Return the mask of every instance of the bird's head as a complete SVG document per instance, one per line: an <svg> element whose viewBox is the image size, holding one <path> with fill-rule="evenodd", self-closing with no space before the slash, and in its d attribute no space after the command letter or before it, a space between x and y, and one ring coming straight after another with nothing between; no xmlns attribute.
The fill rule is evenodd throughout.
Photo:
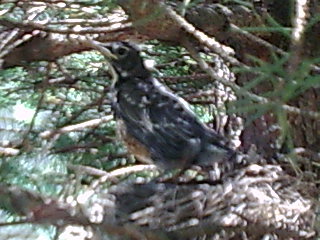
<svg viewBox="0 0 320 240"><path fill-rule="evenodd" d="M127 42L113 42L111 43L105 43L101 45L104 48L108 49L111 54L101 51L104 56L107 57L119 76L123 78L134 77L145 77L150 74L143 64L143 60L140 56L140 52L137 46L131 43Z"/></svg>

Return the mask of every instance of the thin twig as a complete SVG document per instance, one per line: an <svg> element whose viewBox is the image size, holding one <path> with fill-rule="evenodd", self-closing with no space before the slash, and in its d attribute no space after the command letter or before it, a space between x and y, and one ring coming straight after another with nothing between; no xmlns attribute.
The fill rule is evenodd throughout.
<svg viewBox="0 0 320 240"><path fill-rule="evenodd" d="M23 137L22 145L24 145L28 140L28 136L31 132L33 129L35 122L36 119L41 109L42 105L44 101L45 93L47 89L49 78L50 71L51 67L51 63L49 63L49 65L46 70L46 75L41 84L44 87L40 88L40 95L35 111L33 115L30 123L28 128Z"/></svg>
<svg viewBox="0 0 320 240"><path fill-rule="evenodd" d="M109 173L105 171L100 169L94 168L89 166L77 165L70 164L69 163L68 168L76 172L79 172L88 174L93 176L97 176L99 177L104 176L108 174Z"/></svg>
<svg viewBox="0 0 320 240"><path fill-rule="evenodd" d="M177 76L164 76L159 78L168 83L178 83L192 81L207 79L211 79L211 77L207 74L197 74L193 75Z"/></svg>
<svg viewBox="0 0 320 240"><path fill-rule="evenodd" d="M32 222L29 220L22 220L18 221L10 222L5 222L1 223L0 221L0 227L7 226L19 225L24 224L29 224Z"/></svg>
<svg viewBox="0 0 320 240"><path fill-rule="evenodd" d="M99 180L95 181L91 184L90 188L93 189L97 188L100 184L105 182L109 180L113 180L119 177L123 176L127 176L127 175L139 172L146 171L150 172L151 171L156 171L159 169L154 165L134 165L136 166L131 166L118 169L108 173L100 178Z"/></svg>
<svg viewBox="0 0 320 240"><path fill-rule="evenodd" d="M230 24L230 28L232 32L233 31L242 35L248 39L258 43L263 46L264 46L273 51L282 55L287 55L288 53L272 44L268 42L263 39L256 36L252 34L247 31L243 30L237 26L233 24Z"/></svg>
<svg viewBox="0 0 320 240"><path fill-rule="evenodd" d="M265 98L249 92L246 90L240 87L233 82L225 80L225 79L220 76L201 58L199 54L193 46L189 43L185 42L185 46L189 52L192 57L193 58L197 61L202 70L206 72L214 79L229 87L238 94L244 96L245 96L258 103L263 104L274 105L281 108L287 112L293 113L295 114L308 116L308 117L316 119L320 119L320 112L316 112L307 110L302 110L298 108L284 104L275 103Z"/></svg>
<svg viewBox="0 0 320 240"><path fill-rule="evenodd" d="M295 1L296 5L296 15L294 19L293 26L291 41L291 54L288 62L288 66L287 68L289 75L290 75L295 72L302 59L304 38L304 34L307 23L307 18L309 15L308 9L308 5L309 1L307 0L297 0Z"/></svg>
<svg viewBox="0 0 320 240"><path fill-rule="evenodd" d="M91 27L96 26L101 26L108 27L115 23L116 22L111 22L109 18L102 18L97 19L67 19L52 21L48 22L48 25L67 25L65 24L72 25L87 24L91 26ZM118 23L125 24L123 23L128 23L128 20L126 19L123 20L116 23Z"/></svg>
<svg viewBox="0 0 320 240"><path fill-rule="evenodd" d="M170 7L160 2L159 4L164 8L169 16L179 25L187 32L194 36L199 42L205 45L209 48L211 49L225 60L236 66L241 66L244 65L235 58L231 56L235 54L233 49L220 43L213 38L198 30L191 24L184 19L183 17L178 14Z"/></svg>
<svg viewBox="0 0 320 240"><path fill-rule="evenodd" d="M83 130L87 128L91 128L99 126L100 124L108 122L112 120L113 118L113 116L107 116L100 118L91 120L77 124L66 126L59 129L52 130L48 130L41 133L40 132L40 137L46 139L53 137L53 136L65 133L67 133L75 131L79 131Z"/></svg>
<svg viewBox="0 0 320 240"><path fill-rule="evenodd" d="M52 33L67 34L92 34L99 33L103 34L116 32L125 30L130 29L132 24L130 23L113 23L111 26L107 27L82 27L78 25L72 28L53 28L48 26L46 22L45 24L29 21L17 22L5 20L17 27L23 28L24 27L31 27L35 29L43 31Z"/></svg>

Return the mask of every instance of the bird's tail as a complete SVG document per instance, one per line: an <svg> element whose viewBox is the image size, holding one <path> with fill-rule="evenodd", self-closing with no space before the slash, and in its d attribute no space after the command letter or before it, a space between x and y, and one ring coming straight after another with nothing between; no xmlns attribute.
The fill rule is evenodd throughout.
<svg viewBox="0 0 320 240"><path fill-rule="evenodd" d="M229 175L231 173L236 169L240 168L244 164L241 160L240 154L235 150L231 149L222 139L222 141L214 136L206 141L200 153L196 159L195 165L197 165L207 172L210 172L210 180L219 180L223 178L223 176Z"/></svg>

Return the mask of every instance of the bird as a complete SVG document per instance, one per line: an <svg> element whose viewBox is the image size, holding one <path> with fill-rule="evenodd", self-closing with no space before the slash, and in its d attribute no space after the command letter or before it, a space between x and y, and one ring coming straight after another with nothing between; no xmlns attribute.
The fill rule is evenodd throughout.
<svg viewBox="0 0 320 240"><path fill-rule="evenodd" d="M187 102L182 98L173 93L170 89L153 76L144 64L143 58L141 57L139 49L134 43L122 41L116 42L101 43L100 49L108 49L102 53L107 57L115 72L117 77L111 88L112 96L112 108L114 112L118 134L127 147L128 151L132 154L140 161L144 163L151 163L164 170L173 169L186 169L194 165L205 166L209 166L215 163L222 163L225 161L231 161L236 151L227 146L226 139L200 121Z"/></svg>

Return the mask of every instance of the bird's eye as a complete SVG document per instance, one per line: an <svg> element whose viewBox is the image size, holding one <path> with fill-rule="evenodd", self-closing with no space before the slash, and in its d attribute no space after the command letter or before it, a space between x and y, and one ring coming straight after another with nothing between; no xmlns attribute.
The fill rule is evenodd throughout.
<svg viewBox="0 0 320 240"><path fill-rule="evenodd" d="M124 47L120 47L116 50L117 54L117 55L122 56L126 55L128 51L128 48Z"/></svg>

